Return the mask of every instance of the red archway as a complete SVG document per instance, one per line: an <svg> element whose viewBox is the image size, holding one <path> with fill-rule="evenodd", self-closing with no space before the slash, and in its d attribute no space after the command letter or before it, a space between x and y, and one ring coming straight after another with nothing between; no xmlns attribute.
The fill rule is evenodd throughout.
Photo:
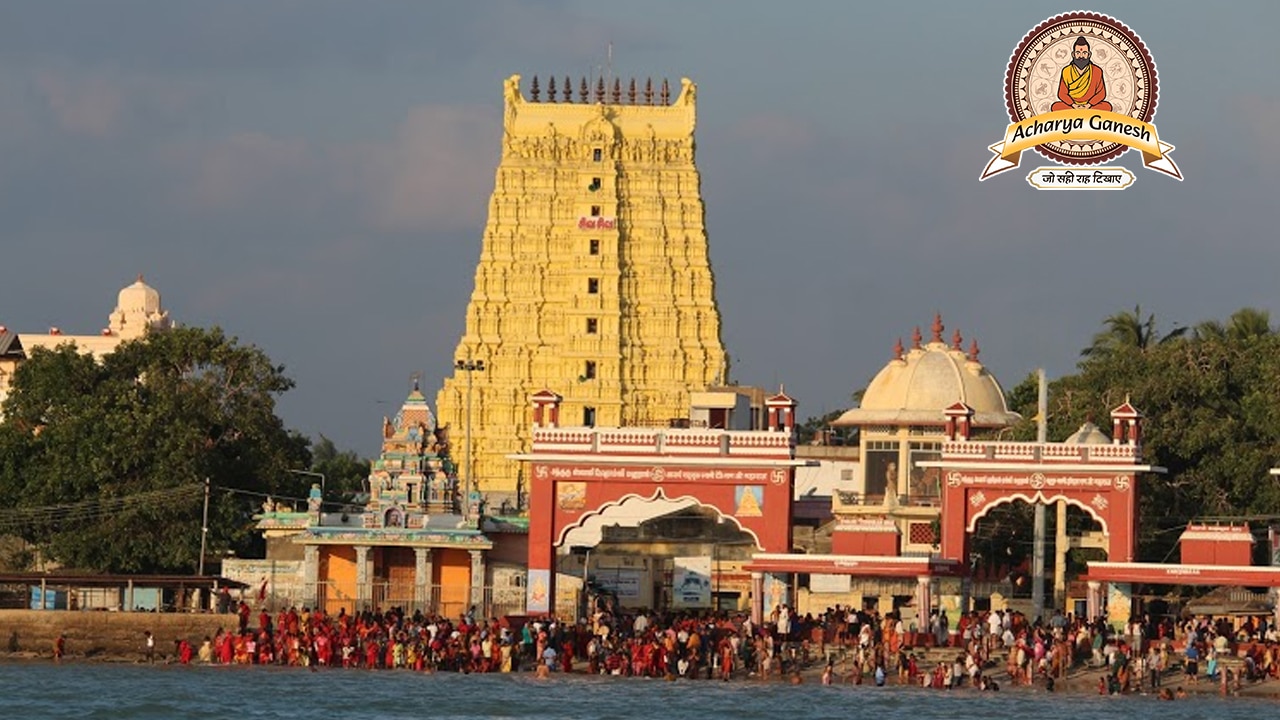
<svg viewBox="0 0 1280 720"><path fill-rule="evenodd" d="M530 463L527 613L546 613L555 608L555 549L566 546L571 534L607 522L638 522L688 507L707 507L752 537L761 552L786 553L791 551L791 520L795 466L805 462L794 460L794 401L783 393L766 400L768 429L740 431L696 428L557 428L560 397L546 390L534 396L534 434L532 452L517 457Z"/></svg>
<svg viewBox="0 0 1280 720"><path fill-rule="evenodd" d="M969 557L969 538L979 519L996 506L1015 501L1050 504L1060 501L1081 508L1100 523L1108 544L1108 559L1114 562L1132 562L1136 548L1136 527L1139 473L1164 471L1142 462L1140 415L1128 402L1112 411L1114 438L1111 444L1086 444L971 441L968 432L972 410L959 404L947 410L949 442L944 443L940 460L929 465L941 468L943 480L941 532L941 557L968 565Z"/></svg>

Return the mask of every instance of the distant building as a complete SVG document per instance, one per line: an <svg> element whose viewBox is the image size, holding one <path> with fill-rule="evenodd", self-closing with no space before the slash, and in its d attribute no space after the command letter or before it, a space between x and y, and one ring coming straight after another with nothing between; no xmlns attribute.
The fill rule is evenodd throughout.
<svg viewBox="0 0 1280 720"><path fill-rule="evenodd" d="M36 348L54 349L65 344L74 345L81 353L90 353L99 359L112 352L123 342L144 337L150 332L166 330L174 326L167 311L163 309L159 291L144 282L140 274L136 282L119 291L116 307L109 316L107 326L95 335L67 335L58 327L50 327L46 333L15 332L12 328L0 325L0 405L7 396L15 370Z"/></svg>
<svg viewBox="0 0 1280 720"><path fill-rule="evenodd" d="M494 504L523 505L529 486L521 464L509 456L529 450L533 433L528 398L546 387L562 392L564 424L607 427L666 426L671 418L686 418L692 392L728 382L729 361L722 344L695 153L696 85L686 79L675 89L665 81L572 83L567 77L522 88L519 75L506 80L503 145L463 334L453 358L461 365L439 390L436 409L457 444L463 482L474 478L476 491ZM728 408L708 408L708 428Z"/></svg>

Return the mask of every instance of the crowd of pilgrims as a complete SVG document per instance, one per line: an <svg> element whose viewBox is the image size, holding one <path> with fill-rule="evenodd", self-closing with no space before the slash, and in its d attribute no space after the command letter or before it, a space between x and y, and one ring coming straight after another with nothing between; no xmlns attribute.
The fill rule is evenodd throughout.
<svg viewBox="0 0 1280 720"><path fill-rule="evenodd" d="M679 613L625 612L602 606L577 622L559 622L554 615L514 623L496 618L476 619L474 610L453 619L396 609L329 615L317 610L289 608L273 616L263 609L252 628L250 606L240 603L237 629L206 638L197 652L186 640L176 641L175 653L181 662L248 664L487 673L534 669L540 674L581 671L604 675L682 678L788 677L800 683L800 670L823 662L822 683L904 684L939 689L965 688L999 690L989 671L1003 667L1012 685L1041 683L1048 689L1071 668L1082 664L1106 669L1098 692L1159 691L1166 674L1180 664L1188 682L1198 682L1201 658L1207 660L1203 675L1211 680L1236 683L1280 677L1280 646L1276 628L1251 620L1239 626L1205 619L1134 621L1117 634L1102 618L1090 623L1056 611L1045 623L1014 612L973 612L952 623L945 612L933 612L922 629L898 615L835 606L816 616L796 616L787 605L778 605L759 627L744 613ZM1230 675L1217 667L1219 658L1239 647L1243 647L1241 668ZM924 646L955 649L942 661L925 662ZM1170 640L1180 640L1176 654Z"/></svg>

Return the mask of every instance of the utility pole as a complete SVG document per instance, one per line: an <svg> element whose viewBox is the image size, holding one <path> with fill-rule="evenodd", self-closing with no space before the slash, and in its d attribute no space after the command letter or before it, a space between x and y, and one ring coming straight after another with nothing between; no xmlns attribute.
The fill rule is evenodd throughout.
<svg viewBox="0 0 1280 720"><path fill-rule="evenodd" d="M204 483L204 491L202 521L202 528L200 552L197 575L203 577L207 542L208 529L208 517L210 493L210 479L206 476Z"/></svg>
<svg viewBox="0 0 1280 720"><path fill-rule="evenodd" d="M1044 587L1045 579L1045 545L1046 523L1046 504L1036 500L1034 508L1034 534L1032 579L1033 583L1032 594L1033 618L1043 619L1045 607ZM1047 386L1045 372L1043 368L1037 370L1039 383L1037 426L1037 442L1043 444L1047 442Z"/></svg>
<svg viewBox="0 0 1280 720"><path fill-rule="evenodd" d="M466 372L467 382L467 397L465 413L465 430L466 434L465 459L465 478L464 517L469 523L475 519L472 510L472 495L474 491L472 460L472 428L471 419L473 388L473 374L478 371L483 372L486 368L483 360L472 360L471 350L468 346L466 360L456 360L455 366L457 370Z"/></svg>

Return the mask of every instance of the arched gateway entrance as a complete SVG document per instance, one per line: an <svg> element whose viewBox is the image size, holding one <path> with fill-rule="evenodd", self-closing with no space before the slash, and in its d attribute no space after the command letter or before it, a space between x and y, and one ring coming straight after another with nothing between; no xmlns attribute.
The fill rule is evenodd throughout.
<svg viewBox="0 0 1280 720"><path fill-rule="evenodd" d="M942 480L942 511L940 523L940 553L943 558L968 567L972 561L970 541L979 520L996 507L1015 502L1054 504L1061 503L1081 509L1100 524L1109 562L1133 562L1136 546L1138 474L1165 470L1143 463L1141 451L1141 414L1127 402L1112 411L1113 438L1109 444L972 441L969 435L973 410L959 402L946 410L948 441L943 444L940 460L923 464L940 469ZM1100 592L1091 592L1088 600L1091 611L1102 606Z"/></svg>
<svg viewBox="0 0 1280 720"><path fill-rule="evenodd" d="M625 528L638 528L681 513L707 517L736 537L749 538L752 552L781 553L790 552L794 467L805 462L794 460L794 401L783 393L766 399L767 430L729 430L698 428L559 428L558 423L560 396L545 390L534 397L534 433L532 453L515 457L530 463L530 507L527 612L546 613L556 608L556 557L575 547L594 547Z"/></svg>

